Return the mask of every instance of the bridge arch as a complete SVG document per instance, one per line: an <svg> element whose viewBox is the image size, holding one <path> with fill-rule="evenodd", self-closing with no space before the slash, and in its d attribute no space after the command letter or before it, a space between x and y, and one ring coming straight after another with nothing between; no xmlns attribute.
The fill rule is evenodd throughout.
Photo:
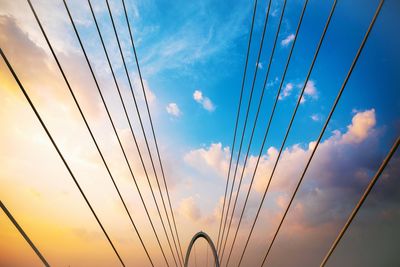
<svg viewBox="0 0 400 267"><path fill-rule="evenodd" d="M200 231L193 236L191 241L190 241L186 254L184 265L184 267L188 267L189 259L192 248L194 244L198 238L205 238L208 243L210 247L214 257L215 262L215 266L218 267L220 266L217 252L213 242L209 236L204 232Z"/></svg>

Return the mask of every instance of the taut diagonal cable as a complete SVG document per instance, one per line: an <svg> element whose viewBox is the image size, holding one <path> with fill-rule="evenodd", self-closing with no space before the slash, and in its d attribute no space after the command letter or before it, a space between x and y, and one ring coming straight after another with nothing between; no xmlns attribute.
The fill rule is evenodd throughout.
<svg viewBox="0 0 400 267"><path fill-rule="evenodd" d="M36 254L40 259L45 266L48 267L50 266L44 257L39 250L34 244L22 228L15 219L10 212L5 206L1 200L0 202L0 206L4 212L13 224L24 238L34 251Z"/></svg>
<svg viewBox="0 0 400 267"><path fill-rule="evenodd" d="M321 47L323 41L329 25L337 3L337 0L335 0L333 4L329 15L315 53L307 76L304 83L303 88L300 95L298 99L298 103L300 102L307 82L310 76ZM257 211L256 216L253 223L240 258L238 266L240 266L241 263L250 240L252 234L262 206L264 200L269 187L272 176L275 170L280 156L285 142L287 137L285 135L285 139L282 145L276 161L275 162L272 172L265 191L264 192L261 202ZM253 174L248 194L250 192L258 167L261 156L269 130L273 117L277 103L280 94L281 88L283 82L281 80L281 84L276 96L275 101L270 118L268 124L266 133L264 137ZM293 124L293 116L289 125ZM295 112L297 111L298 105L296 105ZM245 208L243 208L242 215L244 212ZM247 195L246 202L248 198ZM238 227L239 230L239 224Z"/></svg>
<svg viewBox="0 0 400 267"><path fill-rule="evenodd" d="M332 245L324 259L320 265L320 267L326 266L325 265L337 246L343 236L361 207L371 191L373 187L377 181L397 149L400 143L400 137L398 137L387 156L384 160L373 178L368 185L362 196L357 204L343 227Z"/></svg>
<svg viewBox="0 0 400 267"><path fill-rule="evenodd" d="M254 3L253 13L252 17L252 21L250 30L248 43L245 63L244 70L242 78L242 82L238 108L235 125L233 140L231 148L231 152L229 165L228 170L227 179L224 196L222 213L221 214L220 223L218 232L217 249L219 252L220 241L220 237L222 224L224 216L228 186L229 185L230 173L236 138L237 131L240 114L241 108L242 99L243 95L246 76L249 56L250 52L253 31L255 18L257 7L257 0L255 0Z"/></svg>
<svg viewBox="0 0 400 267"><path fill-rule="evenodd" d="M73 19L70 15L68 7L64 1L64 3L66 8L75 32L86 60L88 64L89 68L96 85L99 94L106 111L114 132L119 144L133 180L140 197L145 209L146 213L151 225L153 231L156 237L159 246L166 262L167 260L158 236L145 203L143 197L139 188L128 159L117 131L111 116L109 110L99 86L98 82L86 53L86 52L82 43L78 32L76 29ZM112 73L115 80L113 69L111 68ZM95 21L96 27L98 27L96 19ZM108 61L108 54L106 54ZM118 84L116 84L116 85L118 89ZM104 41L101 39L102 43ZM151 262L152 266L154 264Z"/></svg>
<svg viewBox="0 0 400 267"><path fill-rule="evenodd" d="M63 163L78 189L92 213L101 229L119 260L124 267L125 265L122 259L114 245L105 229L93 208L90 203L84 192L80 186L74 174L70 168L59 148L41 117L30 98L15 72L1 48L0 49L0 53L13 76L20 88L25 97L40 123L42 127L46 133L57 153L60 157ZM31 5L30 1L27 2ZM36 17L36 12L35 15Z"/></svg>
<svg viewBox="0 0 400 267"><path fill-rule="evenodd" d="M286 5L287 1L285 0L283 4L282 10L280 16L277 30L275 34L274 43L272 48L272 52L270 56L268 65L268 69L265 75L264 84L267 82L270 69L275 52L276 45L281 27L284 15L285 15ZM225 240L224 249L222 253L221 260L222 262L222 257L224 254L225 250L225 246L227 242L228 238L228 235ZM232 248L236 239L236 238L235 238L232 244ZM227 266L229 262L229 258L227 261ZM240 226L241 220L241 219L240 219L239 224Z"/></svg>
<svg viewBox="0 0 400 267"><path fill-rule="evenodd" d="M350 68L340 89L332 107L314 147L303 172L297 184L293 194L286 209L277 229L270 244L268 248L265 256L261 265L262 266L265 262L267 258L285 218L290 208L293 201L307 170L319 145L327 127L339 101L349 79L368 38L374 24L382 6L384 1L382 0L379 5L371 22L353 61ZM295 111L293 115L284 140L286 141L288 135L298 107L301 101L301 97L305 89L306 83L303 87L302 92L298 100Z"/></svg>
<svg viewBox="0 0 400 267"><path fill-rule="evenodd" d="M261 108L264 95L266 88L270 68L268 67L267 73L265 78L261 95L256 115L252 131L245 158L241 174L240 181L239 185L240 185L243 178L249 154L257 123L259 114ZM279 88L281 88L287 72L296 43L297 43L297 39L299 32L301 26L308 2L308 0L305 0L298 24L296 30L295 35L286 63ZM234 238L232 244L230 248L227 264L228 264L230 259L237 236L239 227L238 227L235 232ZM251 188L251 185L249 187L243 209L243 211L240 216L241 219L243 216L244 210L247 204L247 203ZM239 191L239 187L236 196L232 213L231 220L232 221L238 197ZM279 92L282 89L278 89Z"/></svg>
<svg viewBox="0 0 400 267"><path fill-rule="evenodd" d="M227 225L227 219L229 216L229 212L233 191L240 159L244 137L246 132L246 128L252 100L255 84L257 77L261 55L265 38L265 34L268 23L270 9L272 0L269 0L268 5L267 12L266 12L262 34L261 38L260 45L257 57L256 66L252 82L249 99L247 107L243 129L240 142L238 156L237 154L236 164L233 176L231 189L228 201L228 207L227 205L225 220L222 233L222 238L223 246L219 247L222 248L222 253L220 257L220 261L222 262L224 254L227 241L229 236L235 205L233 206L232 212L232 216L230 216L229 224L226 235L225 242L223 242L225 230ZM235 197L235 204L240 190L242 180L240 180L238 186L237 193ZM268 70L269 70L270 65L269 63ZM273 55L273 51L271 57L271 59ZM285 0L285 5L287 1Z"/></svg>
<svg viewBox="0 0 400 267"><path fill-rule="evenodd" d="M141 127L142 133L143 133L147 149L148 149L149 153L150 160L156 177L156 181L160 192L162 201L165 207L164 201L161 192L161 188L157 177L155 168L150 151L145 131L144 130L143 124L137 103L130 77L123 53L121 45L111 9L108 0L106 0L107 9L111 20L112 26L116 39L119 51L127 78L130 90L134 103ZM175 256L164 222L162 218L161 212L155 197L154 191L152 187L146 170L145 171L146 177L148 181L152 196L154 200L161 222L167 241L176 266L177 264L178 266ZM125 107L124 108L125 112L129 123L130 129L136 145L140 159L144 168L145 169L145 167L141 153L136 139L133 130L130 120ZM120 96L122 103L123 101L122 96Z"/></svg>
<svg viewBox="0 0 400 267"><path fill-rule="evenodd" d="M134 229L134 230L138 236L141 243L150 262L153 265L151 258L139 232L128 209L119 189L111 172L102 152L95 137L91 128L89 125L85 115L84 114L78 101L72 88L67 80L65 75L63 74L66 83L70 93L77 107L87 129L92 139L104 165L111 180L116 190L125 210ZM47 43L55 58L57 57L53 50L52 46L43 28L42 34L47 37L45 38ZM59 64L60 72L64 73L63 69ZM69 15L69 10L67 10ZM40 21L37 22L40 23Z"/></svg>
<svg viewBox="0 0 400 267"><path fill-rule="evenodd" d="M158 145L157 139L155 133L152 119L149 107L144 85L137 55L136 48L134 43L133 36L124 0L122 0L126 22L128 27L130 39L135 58L137 68L143 93L146 106L147 112L149 119L153 137L155 144L157 154L162 174L163 180L167 195L167 198L175 231L179 246L179 251L177 247L174 235L172 232L170 220L168 214L160 188L160 193L162 201L167 218L174 244L177 251L178 257L182 266L184 259L182 249L179 236L176 225L175 217L173 211L166 180L159 150ZM147 144L147 146L149 154L151 155L150 149ZM181 257L179 257L179 252L180 252ZM145 142L147 143L147 138ZM143 136L146 138L146 135ZM157 175L156 177L158 182Z"/></svg>
<svg viewBox="0 0 400 267"><path fill-rule="evenodd" d="M74 22L70 13L67 5L65 1L66 0L64 0L64 4L68 13L68 15L70 19L75 32L77 36L82 49L86 59L88 63L91 70L92 71L93 71L90 65L90 63L88 59L87 55L80 38ZM153 264L148 253L146 248L144 247L147 255L148 256L151 263ZM140 236L139 234L139 236L140 240L143 246L145 245L144 244ZM155 231L155 229L153 229L155 233L157 238L158 238L158 236ZM161 244L159 244L159 245L162 250ZM93 74L94 78L96 77ZM96 82L97 84L97 80L96 78ZM126 207L125 205L125 209L127 209ZM113 70L112 71L113 73Z"/></svg>

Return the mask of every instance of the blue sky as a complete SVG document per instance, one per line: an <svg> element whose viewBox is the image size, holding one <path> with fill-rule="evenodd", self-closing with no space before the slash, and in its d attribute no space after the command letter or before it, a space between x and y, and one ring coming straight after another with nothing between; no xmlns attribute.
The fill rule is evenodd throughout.
<svg viewBox="0 0 400 267"><path fill-rule="evenodd" d="M185 1L137 0L126 3L153 119L184 251L195 231L204 230L216 241L244 66L253 9L253 1L223 1L207 0ZM398 34L400 1L387 0L384 5L336 109L285 225L270 263L274 266L293 266L295 261L306 267L318 264L368 182L400 133L400 51L400 38ZM64 170L2 61L0 67L0 123L5 126L1 134L0 175L0 196L28 228L50 260L56 264L82 265L82 259L97 266L110 266L116 264L113 257ZM72 166L88 194L128 263L147 266L148 262L133 231L121 211L119 202L70 96L26 1L11 1L0 2L0 45L21 78ZM272 234L325 121L379 2L358 0L338 2L289 136L253 237L244 264L255 265L260 261L265 243ZM162 259L139 198L123 160L86 63L61 1L32 1L95 134L125 198L157 262L162 265ZM309 0L278 102L238 240L234 255L238 257L259 203L333 2ZM332 266L341 266L351 252L353 266L374 266L380 260L389 266L399 262L392 236L400 236L394 226L399 220L398 152L374 194L350 234L352 238L344 240L344 247L332 261ZM129 130L88 5L85 1L72 0L67 2L122 140L158 230L162 231ZM291 46L304 1L292 0L287 3L272 62L238 205L242 206ZM142 151L145 147L105 1L97 0L93 4L130 117ZM254 120L283 5L283 0L272 0L239 168L240 173ZM109 0L147 134L151 134L122 7L120 0ZM268 1L258 1L238 133L242 132ZM18 266L31 265L30 258L20 259L13 256L21 245L9 248L0 243L10 254L4 262ZM3 226L0 233L8 240L17 240L17 234ZM362 250L379 252L368 262L358 256ZM366 232L373 233L375 242L363 237ZM147 152L143 152L146 166L151 169ZM51 249L58 246L65 247L65 253ZM233 226L237 225L238 215L236 210ZM42 168L44 161L51 169ZM203 243L198 253L205 252ZM149 175L155 186L153 173ZM64 205L62 212L57 205ZM294 256L281 258L289 253Z"/></svg>
<svg viewBox="0 0 400 267"><path fill-rule="evenodd" d="M166 3L139 3L130 6L132 10L142 10L133 20L137 30L135 36L139 40L138 51L142 58L142 68L151 86L165 103L173 102L177 103L183 114L179 119L165 120L165 123L174 124L172 136L183 134L188 145L196 145L219 141L230 146L239 96L252 8L247 2L239 1L215 4L211 2L191 3L177 1L165 8ZM325 40L311 76L317 87L318 99L301 106L298 121L304 126L297 130L298 139L293 139L289 144L313 140L318 132L350 65L375 10L377 2L372 2L360 8L359 2L339 3L335 12ZM389 1L385 5L379 18L342 99L332 124L332 129L345 126L349 120L353 109L362 110L375 107L385 120L392 121L400 105L396 100L396 86L398 82L393 74L398 67L399 54L395 49L399 41L397 37L387 33L395 31L396 20L394 12L397 2ZM308 6L292 60L283 87L289 82L301 84L304 79L331 6L331 1L318 3L311 1ZM290 47L281 45L281 41L294 32L297 25L303 1L294 1L288 3L271 70L268 83L272 83L277 77L279 81L268 89L261 114L266 118L270 112L273 99L276 93ZM261 60L264 67L259 72L255 88L255 104L258 100L279 18L281 3L273 2L271 10L275 16L271 16ZM271 133L271 144L277 146L292 113L281 111L295 107L296 96L294 92L292 98L279 102L274 129ZM260 1L256 21L256 25L251 54L246 88L249 88L255 63L267 2ZM189 101L195 90L200 90L215 103L216 109L211 113L204 110L193 101ZM176 49L169 50L177 56L163 58L163 51L153 52L163 42L173 43ZM369 90L379 85L388 97L384 103L377 103L376 99L381 90ZM263 135L266 119L261 121L258 138ZM319 122L314 122L309 117L316 113L321 118ZM247 105L249 89L245 93L243 102ZM256 105L252 106L250 118L254 117ZM163 67L156 66L160 60L164 63ZM366 72L375 74L365 77ZM348 10L359 10L354 13ZM228 7L234 9L227 12ZM153 53L157 56L147 56ZM142 35L147 36L144 41Z"/></svg>

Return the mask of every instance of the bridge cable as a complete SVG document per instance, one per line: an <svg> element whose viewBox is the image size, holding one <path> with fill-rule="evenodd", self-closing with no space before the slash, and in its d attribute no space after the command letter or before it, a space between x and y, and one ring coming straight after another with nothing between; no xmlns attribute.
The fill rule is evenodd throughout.
<svg viewBox="0 0 400 267"><path fill-rule="evenodd" d="M269 71L271 66L273 57L275 52L276 45L278 38L278 37L282 23L283 18L285 13L287 0L285 0L283 6L282 11L280 15L278 26L277 30L275 35L274 42L268 65L268 69L266 73L265 80L265 82L268 78ZM222 252L221 257L220 259L222 264L222 262L225 251L226 244L228 239L228 235L227 235L225 240L224 247L223 251ZM267 13L266 16L266 20L267 22L268 15ZM228 234L229 234L230 228L229 226L228 230ZM236 174L236 169L235 171L235 176ZM231 223L232 221L232 216L231 218ZM241 185L241 180L240 183L239 185ZM238 164L240 163L238 162L237 162ZM236 167L237 169L237 164Z"/></svg>
<svg viewBox="0 0 400 267"><path fill-rule="evenodd" d="M229 235L232 219L230 216L230 222L227 231L225 241L223 243L225 231L227 224L234 186L236 179L237 170L239 165L240 157L245 134L253 95L255 83L257 77L260 61L262 51L265 37L266 28L267 28L270 9L271 3L273 1L269 0L267 10L265 17L261 40L257 57L256 66L253 77L252 84L245 117L243 129L240 142L238 155L237 156L236 163L233 176L231 189L230 191L227 209L222 233L222 237L223 247L221 245L220 251L222 247L222 255L219 250L221 263L224 255L226 245ZM240 180L237 191L239 192L242 180ZM268 66L268 70L269 72L270 63ZM235 207L231 210L234 211ZM237 194L235 198L237 200ZM234 213L232 212L232 217Z"/></svg>
<svg viewBox="0 0 400 267"><path fill-rule="evenodd" d="M138 191L140 197L153 231L157 240L159 246L167 265L168 263L163 249L151 218L137 182L128 159L124 148L118 134L115 126L100 88L89 60L87 57L86 52L80 38L79 34L71 17L71 21L74 27L75 32L79 41L83 52L90 69L96 85L98 91L100 95L110 121L114 132L117 139L125 160L129 169L132 178ZM104 44L104 41L98 26L97 20L93 11L90 1L88 1L89 6L96 26L97 31L99 35L107 60L109 66L121 101L126 115L126 110L122 98L118 83L116 79L114 71L110 61L110 59Z"/></svg>
<svg viewBox="0 0 400 267"><path fill-rule="evenodd" d="M137 69L141 84L143 94L146 105L147 112L149 119L153 137L161 170L164 184L167 195L167 198L171 215L173 222L175 232L179 246L179 252L178 250L174 235L172 232L170 220L165 205L163 198L162 198L164 209L166 213L167 219L171 232L174 244L177 251L178 257L179 259L179 253L180 253L182 260L181 264L183 264L184 259L181 245L176 225L175 217L173 211L168 188L161 159L157 140L155 133L151 115L146 94L141 72L137 54L136 49L133 38L133 36L124 0L122 0L124 11L125 17L127 24L132 47L134 53ZM160 187L160 189L161 198L162 196ZM149 153L150 155L150 151L148 148Z"/></svg>
<svg viewBox="0 0 400 267"><path fill-rule="evenodd" d="M264 134L264 139L262 143L258 158L257 159L256 165L254 170L249 188L246 197L243 209L240 217L238 226L237 226L235 235L236 237L239 230L243 216L248 200L257 170L260 158L265 145L265 142L268 135L272 119L274 115L277 102L279 98L280 92L282 86L283 80L281 80L281 84L278 90L275 100L274 106L273 106L271 115L269 119L265 135ZM249 239L248 237L244 250L245 252ZM241 260L243 257L244 253L242 253ZM264 81L264 86L266 82L267 81ZM235 237L234 242L236 239ZM252 232L253 228L251 231ZM240 266L240 261L239 264Z"/></svg>
<svg viewBox="0 0 400 267"><path fill-rule="evenodd" d="M45 266L48 267L50 266L44 257L25 232L15 219L10 212L5 206L1 200L0 202L0 206L4 212L10 220L20 233L27 242L31 247L40 259Z"/></svg>
<svg viewBox="0 0 400 267"><path fill-rule="evenodd" d="M276 160L269 179L260 204L257 211L256 216L253 223L249 234L247 238L246 243L241 255L240 261L238 266L240 266L247 248L249 242L259 215L267 193L270 184L277 165L287 138L294 119L296 113L304 93L307 83L312 71L320 49L329 25L333 14L336 8L337 0L335 0L333 4L329 15L326 23L321 37L318 44L317 49L315 53L308 73L306 78L295 108L294 113L289 124L288 131L287 131L278 154L277 160ZM276 96L275 102L271 118L272 119L276 105L278 100L281 87L281 85ZM259 161L261 154L257 161L256 167L253 174L253 179L258 167ZM261 153L265 143L266 136L264 136L263 144L260 153Z"/></svg>
<svg viewBox="0 0 400 267"><path fill-rule="evenodd" d="M289 210L302 181L308 168L319 145L331 118L339 101L343 91L350 77L355 66L362 51L370 33L378 15L384 1L382 0L381 1L370 24L354 59L343 83L337 97L324 125L311 154L299 180L292 196L277 229L269 246L266 253L261 266L263 266L275 241L279 231L287 214ZM294 119L295 114L294 112L293 117Z"/></svg>
<svg viewBox="0 0 400 267"><path fill-rule="evenodd" d="M262 103L266 87L268 78L269 68L268 68L261 95L256 115L255 120L252 131L245 158L240 178L240 181L235 200L230 223L231 224L234 214L240 188L241 182L244 176L244 173L249 155L252 142L256 127L260 110ZM296 30L294 39L287 59L285 68L282 76L281 81L280 88L286 76L287 71L291 58L295 45L297 41L297 37L301 26L308 2L308 0L305 0L304 4ZM227 263L228 264L230 259L237 236L239 227L238 227L235 232L234 238L231 246L229 252ZM243 216L244 210L247 204L247 200L250 193L251 185L248 190L244 207L240 217L241 219Z"/></svg>
<svg viewBox="0 0 400 267"><path fill-rule="evenodd" d="M343 227L339 233L339 234L332 245L320 266L321 267L325 266L325 265L337 246L341 239L353 220L359 210L370 192L380 176L384 170L386 166L397 149L399 145L400 141L400 140L399 136L396 141L392 147L390 151L384 160L373 178L368 185L362 196L357 204Z"/></svg>
<svg viewBox="0 0 400 267"><path fill-rule="evenodd" d="M1 48L0 49L0 53L9 69L20 88L25 97L46 133L57 152L63 162L74 182L81 194L92 213L107 239L117 257L122 265L125 266L125 265L117 250L114 245L102 224L86 196L75 177L75 176L69 166L64 157L53 138L48 129L34 105L18 77ZM30 0L26 0L30 3L31 5ZM36 17L36 12L35 15Z"/></svg>
<svg viewBox="0 0 400 267"><path fill-rule="evenodd" d="M106 0L107 8L111 19L112 25L113 30L117 41L119 51L123 64L126 76L127 76L129 86L136 110L139 120L141 128L147 148L149 152L149 156L152 164L153 170L155 173L157 183L161 195L161 199L163 199L161 192L161 188L158 181L154 165L148 144L146 135L141 117L137 103L136 98L133 91L133 88L128 69L126 63L119 37L115 24L114 19L108 0ZM178 265L176 261L175 255L166 229L164 221L162 218L161 212L155 197L154 192L149 179L147 175L146 177L148 180L149 186L151 190L152 196L155 202L158 214L159 214L163 229L167 239L168 244L172 254L175 265ZM142 156L138 145L136 141L135 142L141 159L142 161ZM130 129L133 136L134 136L133 129L130 124ZM164 202L163 200L164 208L165 206ZM135 141L137 139L134 137Z"/></svg>
<svg viewBox="0 0 400 267"><path fill-rule="evenodd" d="M67 10L69 16L71 20L71 22L74 28L74 30L78 37L78 39L80 42L80 43L85 55L85 57L89 64L90 64L90 63L87 57L86 52L85 52L82 44L78 33L77 31L74 23L71 16L65 1L64 2L65 6ZM90 67L91 69L91 66Z"/></svg>
<svg viewBox="0 0 400 267"><path fill-rule="evenodd" d="M280 17L278 26L277 31L275 35L274 42L267 69L266 76L265 80L267 80L274 55L277 41L280 30L281 25L284 15L287 1L285 0L282 11ZM223 258L230 231L233 218L242 182L243 176L241 176L239 182L236 194L231 216L230 217L228 229L221 256L221 264L223 259ZM243 133L240 143L240 146L236 164L233 178L234 177L233 181L235 181L242 147L247 123L248 115L250 110L251 102L251 96L248 104L246 116ZM257 60L257 66L258 66L263 46L264 37L266 28L268 23L268 19L270 15L270 11L271 1L269 1L268 8L265 19L263 33ZM255 71L252 83L251 92L252 93L256 82L257 74L258 67L257 67ZM253 136L255 129L256 121L253 128L251 137L249 143L253 142L252 141ZM260 110L261 105L260 105L262 101L260 101L256 117L257 117ZM265 90L265 85L262 90L262 98ZM227 260L227 264L228 266L230 255ZM247 161L247 153L245 161ZM231 189L233 190L233 185ZM231 195L232 197L232 190ZM229 211L229 204L228 209Z"/></svg>
<svg viewBox="0 0 400 267"><path fill-rule="evenodd" d="M146 133L145 133L141 117L137 103L136 98L133 91L133 88L128 69L126 63L119 37L114 20L114 17L111 10L108 0L106 0L107 7L110 18L111 18L112 26L117 42L119 51L127 78L130 90L134 103L141 127L148 151L150 151L147 140ZM154 201L156 206L167 241L176 266L178 265L175 256L165 225L164 221L162 218L161 212L155 197L153 188L152 187L148 176L146 175L152 195ZM137 142L131 124L130 125L130 129L135 141L138 151L140 157L143 165L144 165L143 159ZM150 152L149 156L153 167L153 171L155 172L156 180L158 185L162 200L163 198L161 192L161 188L158 181L153 162L152 157ZM126 113L126 114L128 118L128 114ZM147 173L147 171L144 172Z"/></svg>
<svg viewBox="0 0 400 267"><path fill-rule="evenodd" d="M219 229L218 231L217 248L219 251L221 229L224 216L228 186L229 185L230 173L232 161L235 145L238 125L240 114L242 99L244 90L244 86L246 77L248 62L249 57L252 38L253 31L256 12L257 6L257 0L255 0L254 3L253 13L252 17L252 21L250 30L248 43L245 63L243 75L242 80L241 91L240 93L238 109L236 118L234 134L231 152L229 165L228 170L227 181L226 183L223 204L223 208L221 214Z"/></svg>

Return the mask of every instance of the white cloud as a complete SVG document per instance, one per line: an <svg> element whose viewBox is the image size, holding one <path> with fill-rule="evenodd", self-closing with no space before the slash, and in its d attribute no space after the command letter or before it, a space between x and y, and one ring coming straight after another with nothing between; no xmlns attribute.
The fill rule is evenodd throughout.
<svg viewBox="0 0 400 267"><path fill-rule="evenodd" d="M197 102L203 106L203 108L210 112L214 111L215 110L215 106L211 100L207 97L203 96L203 94L201 91L197 90L195 90L195 92L193 94L193 99Z"/></svg>
<svg viewBox="0 0 400 267"><path fill-rule="evenodd" d="M290 96L291 93L293 89L293 84L291 83L287 83L282 92L279 96L279 100L282 100L287 97Z"/></svg>
<svg viewBox="0 0 400 267"><path fill-rule="evenodd" d="M291 34L289 35L284 39L281 41L281 45L285 47L287 46L294 40L295 36L294 34Z"/></svg>
<svg viewBox="0 0 400 267"><path fill-rule="evenodd" d="M300 102L301 104L305 103L307 99L318 99L318 93L317 89L315 85L315 82L311 80L309 80L306 85L303 95ZM302 88L302 86L303 85L299 84L299 88Z"/></svg>
<svg viewBox="0 0 400 267"><path fill-rule="evenodd" d="M35 41L32 38L31 32L26 32L26 29L20 26L21 22L13 16L7 15L2 15L0 11L0 42L3 50L9 58L12 58L12 64L15 69L25 69L26 78L23 83L33 91L37 90L41 91L45 90L52 96L42 100L46 102L54 102L55 99L60 104L70 97L65 97L64 88L64 81L59 79L59 71L52 55L48 55L47 43L43 44L44 49ZM94 85L92 79L88 79L90 73L86 67L86 63L82 64L81 55L72 50L67 53L60 53L59 58L66 66L76 71L76 75L69 77L71 81L75 84L74 90L79 91L81 104L86 107L88 112L92 115L98 117L101 113L102 107L98 93L94 90L86 90ZM66 111L72 111L72 109L67 108ZM0 3L0 10L2 7ZM26 26L26 23L22 25Z"/></svg>
<svg viewBox="0 0 400 267"><path fill-rule="evenodd" d="M224 177L227 175L230 153L229 147L225 147L223 148L221 143L212 143L208 149L201 148L199 149L189 151L184 157L184 161L194 168L201 172L205 172L212 171L218 174L219 176Z"/></svg>
<svg viewBox="0 0 400 267"><path fill-rule="evenodd" d="M312 177L321 177L321 173L337 172L336 168L343 162L335 162L336 155L343 161L352 161L340 155L346 150L351 149L350 144L359 144L370 137L376 123L375 116L375 109L360 112L353 116L351 124L347 126L347 132L343 134L336 130L333 135L320 144L317 152L318 156L313 159L313 166L317 166L309 170ZM315 146L315 142L310 142L306 148L302 148L299 144L285 149L282 153L277 170L274 176L277 190L284 190L287 188L291 188L296 180L292 178L298 176L304 167L305 161ZM264 157L260 160L259 169L256 176L255 189L260 192L264 190L266 185L265 176L270 174L273 164L276 159L277 153L271 153L270 150L277 151L272 147ZM251 157L250 164L256 161L257 157ZM326 180L335 177L327 175ZM349 152L346 157L351 157ZM252 169L250 165L248 169ZM294 161L298 164L293 164Z"/></svg>
<svg viewBox="0 0 400 267"><path fill-rule="evenodd" d="M317 89L315 85L315 82L313 80L309 80L306 85L306 87L304 91L304 94L311 97L316 98L317 98Z"/></svg>
<svg viewBox="0 0 400 267"><path fill-rule="evenodd" d="M320 166L312 170L312 176L321 176L322 170L325 170L325 175L328 171L335 172L339 163L335 163L335 158L338 157L343 161L349 160L341 156L344 150L352 149L349 145L361 143L370 137L376 124L375 113L375 109L359 112L353 116L352 122L347 128L347 132L343 134L338 131L333 131L333 135L320 144L318 150L318 157L314 158L314 166ZM282 153L277 170L274 176L274 180L276 184L276 189L284 191L293 186L296 181L293 177L299 176L300 172L304 167L305 162L315 145L315 141L311 141L305 149L301 145L297 144L285 149ZM228 147L223 148L221 143L211 144L208 149L203 148L191 151L185 155L185 162L200 171L212 171L223 177L226 176L228 168L230 152ZM263 192L267 182L265 177L269 177L278 154L278 150L274 147L270 147L265 154L261 156L255 180L254 189L259 192ZM245 176L248 177L251 175L257 160L257 156L250 156L248 164L245 171ZM327 175L327 180L334 177ZM240 171L244 166L239 166ZM351 157L350 153L345 157ZM353 156L358 152L354 151Z"/></svg>
<svg viewBox="0 0 400 267"><path fill-rule="evenodd" d="M343 221L359 197L360 189L364 188L377 168L376 163L381 160L377 153L370 153L379 145L377 135L373 135L376 122L374 109L360 111L352 117L352 121L344 134L334 130L332 135L323 141L319 146L290 210L290 215L286 220L286 227L281 233L281 238L297 236L301 233L320 235L327 232L332 233L332 227L336 229ZM287 207L289 199L298 181L311 152L315 146L316 142L310 142L306 147L296 144L287 148L283 151L277 168L270 185L268 196L259 219L259 223L267 216L272 225L277 225L281 218L283 210ZM260 160L252 194L249 201L255 200L254 205L258 208L260 195L264 192L278 153L276 148L270 147ZM249 179L257 160L257 156L251 156L245 175L245 179ZM272 234L277 228L271 227L255 234L264 236ZM213 215L218 219L221 207L218 203ZM396 195L397 189L389 190L386 187L384 191ZM251 214L255 210L248 204L247 212ZM380 198L392 197L382 193ZM242 189L242 197L246 190ZM215 167L214 163L208 167ZM218 158L218 162L224 159ZM244 226L248 222L243 221Z"/></svg>
<svg viewBox="0 0 400 267"><path fill-rule="evenodd" d="M197 205L197 201L191 196L187 198L185 198L180 202L179 209L179 214L182 215L188 219L195 221L199 220L201 217L201 211Z"/></svg>
<svg viewBox="0 0 400 267"><path fill-rule="evenodd" d="M182 115L182 113L179 108L177 104L175 103L169 103L166 107L166 111L170 114L176 117L178 117Z"/></svg>
<svg viewBox="0 0 400 267"><path fill-rule="evenodd" d="M203 102L203 106L206 110L210 111L210 112L215 110L215 107L211 100L209 98L205 98Z"/></svg>
<svg viewBox="0 0 400 267"><path fill-rule="evenodd" d="M156 100L156 96L153 91L150 87L148 81L145 79L141 79L143 80L143 84L145 91L146 97L149 104L154 104ZM138 100L142 102L141 105L144 105L144 99L143 90L141 82L139 77L135 77L133 80L133 87L135 91L136 95L140 95L143 96L143 97L138 97Z"/></svg>
<svg viewBox="0 0 400 267"><path fill-rule="evenodd" d="M147 80L143 79L144 86L145 90L146 96L147 99L150 104L154 103L155 99L156 101L156 96L153 91L152 91L148 85L148 84Z"/></svg>
<svg viewBox="0 0 400 267"><path fill-rule="evenodd" d="M352 124L347 127L347 131L342 137L342 141L345 143L359 143L363 141L371 132L376 123L375 110L371 109L363 112L359 112L354 115L352 119Z"/></svg>
<svg viewBox="0 0 400 267"><path fill-rule="evenodd" d="M300 102L301 104L305 103L307 99L314 99L314 100L318 99L318 91L314 81L310 79L307 83L306 87L304 88L304 92ZM289 96L293 94L293 89L301 90L302 90L303 86L303 84L302 83L296 84L296 87L292 82L288 82L283 89L280 95L279 96L279 100L282 100Z"/></svg>
<svg viewBox="0 0 400 267"><path fill-rule="evenodd" d="M312 114L310 117L313 121L317 121L316 122L321 120L321 115L317 114Z"/></svg>
<svg viewBox="0 0 400 267"><path fill-rule="evenodd" d="M202 92L198 90L195 90L195 93L194 91L193 96L194 100L200 103L201 103L201 102L203 99Z"/></svg>

